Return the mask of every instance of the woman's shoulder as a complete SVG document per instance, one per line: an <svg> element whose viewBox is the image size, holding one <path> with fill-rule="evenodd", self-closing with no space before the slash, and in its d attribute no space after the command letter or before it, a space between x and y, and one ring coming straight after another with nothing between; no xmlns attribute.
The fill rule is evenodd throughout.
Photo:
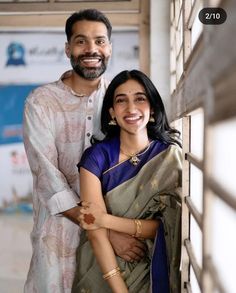
<svg viewBox="0 0 236 293"><path fill-rule="evenodd" d="M113 163L113 162L117 160L117 151L119 151L119 140L115 139L107 139L100 142L94 143L91 147L87 148L83 154L79 165L81 166L90 165L96 166L98 168L102 171L108 169Z"/></svg>
<svg viewBox="0 0 236 293"><path fill-rule="evenodd" d="M109 154L113 149L114 151L114 147L116 144L116 139L105 139L105 140L97 142L85 150L84 154L98 156L104 155L105 156Z"/></svg>
<svg viewBox="0 0 236 293"><path fill-rule="evenodd" d="M102 175L105 170L109 169L109 168L117 158L117 150L119 150L119 140L115 139L116 140L113 139L109 140L104 140L100 142L98 142L93 145L85 150L80 161L78 165L77 165L79 170L81 166L82 167L86 169L94 174L95 174L100 180Z"/></svg>
<svg viewBox="0 0 236 293"><path fill-rule="evenodd" d="M152 142L153 146L152 147L153 151L157 153L165 152L173 154L173 155L182 156L182 150L180 146L176 144L168 143L162 141L157 139Z"/></svg>

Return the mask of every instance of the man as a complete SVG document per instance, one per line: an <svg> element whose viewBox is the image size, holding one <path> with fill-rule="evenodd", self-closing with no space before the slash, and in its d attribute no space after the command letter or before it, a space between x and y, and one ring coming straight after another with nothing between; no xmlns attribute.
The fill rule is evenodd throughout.
<svg viewBox="0 0 236 293"><path fill-rule="evenodd" d="M25 102L24 121L24 142L27 155L33 176L33 190L34 224L31 236L33 251L30 267L25 286L24 292L52 293L71 292L75 269L75 254L79 241L80 229L78 220L79 208L77 204L79 200L79 174L76 166L79 161L83 151L90 145L90 139L93 134L100 135L100 112L103 98L108 82L103 78L112 50L110 39L112 28L110 23L105 15L94 9L89 9L72 14L67 20L65 29L67 37L65 48L66 55L71 61L72 70L63 74L60 80L38 88L31 93ZM142 257L144 248L142 244L129 236L110 232L111 241L116 254L130 261Z"/></svg>

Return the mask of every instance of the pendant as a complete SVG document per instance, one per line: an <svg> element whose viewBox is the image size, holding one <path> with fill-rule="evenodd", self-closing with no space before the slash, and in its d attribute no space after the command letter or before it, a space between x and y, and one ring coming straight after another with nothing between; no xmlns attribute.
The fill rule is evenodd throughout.
<svg viewBox="0 0 236 293"><path fill-rule="evenodd" d="M140 162L140 159L135 155L131 157L129 161L131 161L129 162L135 166Z"/></svg>

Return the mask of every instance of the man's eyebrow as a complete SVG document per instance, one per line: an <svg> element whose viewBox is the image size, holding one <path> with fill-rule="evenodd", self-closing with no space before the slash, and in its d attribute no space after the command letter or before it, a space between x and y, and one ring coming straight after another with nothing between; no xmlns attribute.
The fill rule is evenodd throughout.
<svg viewBox="0 0 236 293"><path fill-rule="evenodd" d="M96 36L92 39L107 39L109 38L105 35L99 35L97 36ZM83 38L88 39L88 36L81 34L77 34L79 35L74 36L74 39L79 38Z"/></svg>
<svg viewBox="0 0 236 293"><path fill-rule="evenodd" d="M74 36L74 39L79 38L86 38L86 36L82 34L77 34L79 35Z"/></svg>

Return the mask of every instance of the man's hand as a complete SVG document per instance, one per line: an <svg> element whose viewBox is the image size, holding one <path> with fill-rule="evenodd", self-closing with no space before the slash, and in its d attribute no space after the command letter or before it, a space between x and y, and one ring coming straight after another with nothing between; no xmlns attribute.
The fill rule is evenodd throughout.
<svg viewBox="0 0 236 293"><path fill-rule="evenodd" d="M110 230L109 233L109 238L112 246L115 252L115 254L122 258L126 261L132 262L133 261L138 261L142 259L146 253L147 248L145 243L127 234L123 233L117 232Z"/></svg>

